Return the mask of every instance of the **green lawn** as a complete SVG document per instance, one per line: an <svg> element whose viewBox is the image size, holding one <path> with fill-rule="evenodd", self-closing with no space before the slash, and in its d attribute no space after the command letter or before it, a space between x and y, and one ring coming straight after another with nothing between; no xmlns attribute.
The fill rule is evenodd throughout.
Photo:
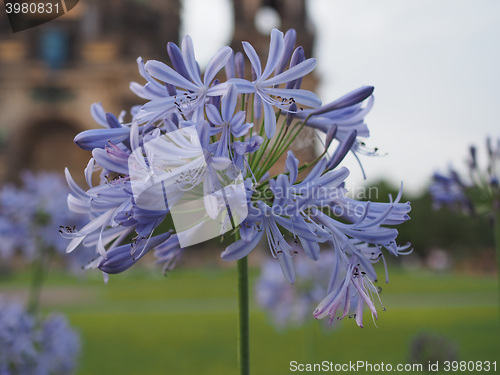
<svg viewBox="0 0 500 375"><path fill-rule="evenodd" d="M101 278L95 275L82 279L61 275L50 275L44 291L44 311L58 310L66 313L74 326L78 327L84 341L84 352L78 375L119 374L176 374L236 374L236 277L234 269L177 269L166 278L159 276L157 270L148 272L141 270L112 278L106 287ZM407 363L409 342L414 335L425 330L443 334L455 342L459 349L459 360L498 360L500 350L496 282L494 278L468 277L450 274L408 273L392 269L391 284L384 286L381 296L388 311L380 312L376 327L365 312L365 329L358 328L353 320L346 319L333 328L325 329L323 322L312 320L305 328L277 331L262 312L253 304L251 311L251 341L252 373L256 375L291 374L290 361L303 363L367 361L373 364L384 362L394 364ZM15 293L24 289L28 282L25 274L0 282L0 291Z"/></svg>

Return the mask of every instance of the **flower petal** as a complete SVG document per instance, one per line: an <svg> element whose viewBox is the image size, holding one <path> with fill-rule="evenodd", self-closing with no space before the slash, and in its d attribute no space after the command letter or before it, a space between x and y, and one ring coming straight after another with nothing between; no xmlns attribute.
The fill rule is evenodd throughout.
<svg viewBox="0 0 500 375"><path fill-rule="evenodd" d="M285 164L285 171L290 173L289 174L289 178L290 184L296 183L295 182L298 175L298 169L299 161L294 155L292 151L293 150L289 150L287 154L287 158Z"/></svg>
<svg viewBox="0 0 500 375"><path fill-rule="evenodd" d="M169 42L167 45L167 52L173 67L178 73L189 81L189 74L184 63L182 52L179 48L175 43Z"/></svg>
<svg viewBox="0 0 500 375"><path fill-rule="evenodd" d="M319 259L320 251L320 247L318 242L314 241L310 241L300 238L299 238L303 249L305 254L311 259L316 261Z"/></svg>
<svg viewBox="0 0 500 375"><path fill-rule="evenodd" d="M214 125L219 126L223 125L223 121L219 112L215 106L211 104L207 104L205 108L207 117L210 122Z"/></svg>
<svg viewBox="0 0 500 375"><path fill-rule="evenodd" d="M88 199L88 197L83 189L80 188L76 183L72 177L70 173L68 168L65 168L65 175L66 181L72 192L73 193L79 198Z"/></svg>
<svg viewBox="0 0 500 375"><path fill-rule="evenodd" d="M259 56L258 55L253 47L250 43L246 42L242 42L243 48L248 58L249 59L253 69L255 72L258 80L260 78L262 74L262 70Z"/></svg>
<svg viewBox="0 0 500 375"><path fill-rule="evenodd" d="M120 173L125 175L129 175L128 164L124 164L118 160L109 156L109 153L105 150L97 148L92 151L92 155L98 165L108 170Z"/></svg>
<svg viewBox="0 0 500 375"><path fill-rule="evenodd" d="M238 89L233 85L231 83L228 87L226 94L222 97L221 104L221 112L222 118L227 124L231 120L234 114L236 108L238 97Z"/></svg>
<svg viewBox="0 0 500 375"><path fill-rule="evenodd" d="M80 133L74 138L74 142L81 148L89 151L95 148L104 148L108 143L110 141L115 144L117 144L123 141L129 137L130 131L129 127L119 127L121 128L101 129L93 129L84 131Z"/></svg>
<svg viewBox="0 0 500 375"><path fill-rule="evenodd" d="M268 88L267 87L262 89L266 94L276 96L280 96L283 98L293 98L296 103L300 103L307 106L315 108L321 106L321 101L317 95L310 91L301 89L290 89Z"/></svg>
<svg viewBox="0 0 500 375"><path fill-rule="evenodd" d="M296 65L274 77L267 79L261 83L262 85L271 86L293 81L304 76L313 71L317 64L316 59L310 58Z"/></svg>
<svg viewBox="0 0 500 375"><path fill-rule="evenodd" d="M219 49L216 53L209 61L206 68L204 75L204 85L208 87L217 74L226 64L232 53L232 48L226 46Z"/></svg>
<svg viewBox="0 0 500 375"><path fill-rule="evenodd" d="M292 256L289 254L288 250L283 250L282 252L278 254L278 260L280 264L282 272L286 279L292 285L295 281L295 269Z"/></svg>
<svg viewBox="0 0 500 375"><path fill-rule="evenodd" d="M109 125L106 118L106 113L104 109L103 108L101 103L95 103L91 105L91 114L94 120L100 125L105 128L109 128Z"/></svg>
<svg viewBox="0 0 500 375"><path fill-rule="evenodd" d="M246 256L257 246L261 239L264 231L257 231L251 241L247 242L242 239L235 242L230 245L221 253L221 257L223 260L230 261L238 260Z"/></svg>
<svg viewBox="0 0 500 375"><path fill-rule="evenodd" d="M367 98L371 96L374 90L374 86L363 86L355 90L354 90L338 99L319 108L311 112L311 114L316 115L340 109L354 105L363 101Z"/></svg>
<svg viewBox="0 0 500 375"><path fill-rule="evenodd" d="M276 129L276 116L272 105L269 104L264 101L262 101L262 105L264 109L264 123L266 136L270 139L274 136Z"/></svg>
<svg viewBox="0 0 500 375"><path fill-rule="evenodd" d="M153 60L149 60L145 65L147 71L155 78L161 81L172 84L172 85L196 92L199 91L199 87L185 78L183 76L167 65L159 61ZM202 85L200 81L200 86Z"/></svg>
<svg viewBox="0 0 500 375"><path fill-rule="evenodd" d="M296 33L295 29L289 29L284 36L284 48L279 62L275 70L275 75L282 73L288 62L293 51L294 46L296 41Z"/></svg>
<svg viewBox="0 0 500 375"><path fill-rule="evenodd" d="M284 40L283 33L277 29L273 29L271 33L269 49L268 57L267 61L266 66L262 75L262 79L266 79L274 70L278 64L281 57L283 53L284 44Z"/></svg>
<svg viewBox="0 0 500 375"><path fill-rule="evenodd" d="M340 163L351 149L354 144L356 140L357 134L356 130L352 130L349 134L347 138L342 141L336 149L334 154L327 164L326 169L333 169L340 164Z"/></svg>
<svg viewBox="0 0 500 375"><path fill-rule="evenodd" d="M172 233L167 232L166 233L153 237L149 240L140 254L132 254L131 245L123 245L112 249L107 252L107 259L102 259L98 266L101 271L111 274L114 274L122 272L128 269L132 266L149 251L168 239Z"/></svg>
<svg viewBox="0 0 500 375"><path fill-rule="evenodd" d="M186 68L193 82L199 87L203 86L200 75L199 71L199 67L195 57L192 39L188 34L182 39L182 51Z"/></svg>

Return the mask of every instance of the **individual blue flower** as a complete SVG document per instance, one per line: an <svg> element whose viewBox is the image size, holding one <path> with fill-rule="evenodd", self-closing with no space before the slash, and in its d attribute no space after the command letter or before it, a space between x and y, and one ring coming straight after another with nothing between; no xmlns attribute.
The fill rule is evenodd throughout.
<svg viewBox="0 0 500 375"><path fill-rule="evenodd" d="M111 113L106 113L100 103L96 103L91 106L91 113L95 121L105 129L93 129L84 131L80 133L75 137L74 142L83 149L91 151L96 148L104 148L110 142L116 144L126 140L130 137L130 129L129 125L123 123L123 112L118 119Z"/></svg>
<svg viewBox="0 0 500 375"><path fill-rule="evenodd" d="M321 202L311 210L311 217L316 221L327 228L331 231L334 244L338 249L346 250L355 254L357 253L356 247L349 239L354 239L361 243L367 243L374 246L383 246L395 256L407 250L409 245L400 246L396 244L396 240L398 233L397 229L382 226L401 224L409 219L408 212L412 209L409 203L400 203L402 189L400 193L394 202L391 201L387 203L377 202L359 202L345 197L344 192L340 192L334 200L327 203L326 201ZM330 216L318 209L321 207L329 207L332 215ZM339 217L337 219L332 216Z"/></svg>
<svg viewBox="0 0 500 375"><path fill-rule="evenodd" d="M278 85L293 81L306 75L312 71L316 65L316 60L312 58L306 60L275 76L269 78L280 62L284 49L284 40L283 33L277 29L273 29L271 33L271 38L268 57L265 69L262 71L260 60L254 48L247 42L243 42L243 47L251 64L256 76L255 80L251 82L241 79L232 79L227 82L236 85L240 93L255 93L257 98L261 100L264 113L264 120L266 136L272 138L276 130L276 116L273 107L276 107L284 111L288 111L290 106L298 103L306 106L315 108L321 105L320 99L313 93L307 90L297 89L278 88Z"/></svg>
<svg viewBox="0 0 500 375"><path fill-rule="evenodd" d="M68 196L68 205L73 211L81 213L86 213L90 219L87 224L80 229L76 228L61 228L64 237L71 239L66 249L68 253L74 251L82 242L85 247L95 247L100 256L105 256L104 247L114 241L123 239L134 230L134 226L120 226L115 222L115 218L121 218L120 213L131 211L133 206L133 197L131 191L130 182L122 179L114 182L100 185L93 187L91 179L92 173L94 166L94 161L92 158L86 171L87 181L89 188L86 192L76 184L73 179L68 170L66 168L66 178L72 192Z"/></svg>
<svg viewBox="0 0 500 375"><path fill-rule="evenodd" d="M357 256L352 256L348 264L344 266L345 277L339 279L333 290L319 303L313 314L314 318L319 319L329 316L330 325L336 318L340 320L348 316L353 312L356 322L359 327L363 328L363 311L365 303L375 319L379 318L371 295L378 295L378 290L373 283L362 270L359 265ZM339 315L336 314L339 309L341 310Z"/></svg>
<svg viewBox="0 0 500 375"><path fill-rule="evenodd" d="M113 274L120 273L128 269L136 263L141 258L151 250L168 240L171 234L170 232L166 232L166 233L146 239L142 238L131 244L127 244L111 248L106 251L105 256L100 256L95 262L100 270L108 274Z"/></svg>
<svg viewBox="0 0 500 375"><path fill-rule="evenodd" d="M374 87L370 86L363 86L339 98L316 109L308 109L298 112L296 116L305 122L305 125L314 128L332 137L325 143L328 147L332 139L337 139L340 143L341 147L338 148L336 154L331 157L336 161L331 163L338 164L350 150L357 157L358 153L371 156L378 154L378 148L371 149L366 146L363 139L368 138L370 134L364 118L371 110L374 104L374 99L373 95Z"/></svg>
<svg viewBox="0 0 500 375"><path fill-rule="evenodd" d="M231 56L232 50L228 47L222 47L211 59L208 64L202 81L197 63L195 58L192 40L189 36L184 36L182 43L182 55L177 54L171 55L172 62L177 69L172 68L162 62L151 60L145 64L146 71L153 77L177 89L174 95L165 91L165 95L161 98L155 98L145 104L136 119L142 122L165 118L171 111L176 111L181 115L188 116L187 119L198 120L202 119L207 97L223 95L224 91L220 85L210 86L216 75L224 66Z"/></svg>
<svg viewBox="0 0 500 375"><path fill-rule="evenodd" d="M253 125L252 123L245 122L246 118L246 112L244 111L235 112L238 99L238 91L234 85L229 85L227 91L223 96L221 100L221 106L220 110L210 103L206 107L207 118L214 127L213 135L221 133L220 138L217 143L217 150L214 152L215 156L230 157L231 145L231 136L238 138L244 136Z"/></svg>
<svg viewBox="0 0 500 375"><path fill-rule="evenodd" d="M232 142L231 147L233 151L233 162L239 171L241 171L244 177L252 176L252 172L248 164L247 155L256 152L264 141L262 137L258 135L255 135L246 141L236 141Z"/></svg>

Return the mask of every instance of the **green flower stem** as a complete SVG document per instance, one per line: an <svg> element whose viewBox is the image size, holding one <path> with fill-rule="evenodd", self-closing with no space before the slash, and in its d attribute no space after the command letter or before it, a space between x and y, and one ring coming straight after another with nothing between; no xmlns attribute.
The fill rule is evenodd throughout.
<svg viewBox="0 0 500 375"><path fill-rule="evenodd" d="M250 122L253 123L254 123L254 113L253 109L254 105L254 94L252 94L250 99L248 100L247 98L247 103L246 107L247 107L246 115L248 115L249 111L248 110L249 101L251 103L251 107L252 109L250 113L251 113ZM253 127L251 127L250 129L249 136L249 140L253 135Z"/></svg>
<svg viewBox="0 0 500 375"><path fill-rule="evenodd" d="M267 138L267 136L265 136L265 127L264 116L262 119L262 123L260 129L259 135L265 139L264 143L263 143L259 149L252 158L251 162L250 163L250 169L253 170L258 166L268 146L271 139ZM281 114L281 108L276 114L276 123L278 123L279 118ZM260 177L256 179L258 180Z"/></svg>
<svg viewBox="0 0 500 375"><path fill-rule="evenodd" d="M286 118L285 118L279 132L277 137L276 137L270 152L267 157L260 169L255 174L259 176L258 179L259 179L271 168L274 163L269 161L275 159L276 154L281 147L285 139L286 141L286 136L289 128L286 124ZM279 157L282 155L278 155L278 159Z"/></svg>
<svg viewBox="0 0 500 375"><path fill-rule="evenodd" d="M237 261L238 279L238 296L239 314L238 355L238 359L240 371L240 375L250 375L249 325L249 301L248 278L248 265L247 256Z"/></svg>
<svg viewBox="0 0 500 375"><path fill-rule="evenodd" d="M266 137L265 137L264 120L262 120L262 122L259 133L259 136L265 138L264 142L259 148L256 152L251 155L250 164L250 169L253 170L258 163L262 157L269 141L270 140Z"/></svg>
<svg viewBox="0 0 500 375"><path fill-rule="evenodd" d="M282 142L275 153L273 159L269 158L266 162L264 168L263 166L263 170L267 170L269 168L275 163L276 163L281 156L290 146L300 132L303 128L304 124L297 123L296 128L298 125L298 129L295 133L291 132L287 132L288 136L286 142ZM259 176L258 181L261 177L263 176Z"/></svg>
<svg viewBox="0 0 500 375"><path fill-rule="evenodd" d="M241 111L245 111L246 103L247 103L246 100L246 94L242 94L241 105Z"/></svg>
<svg viewBox="0 0 500 375"><path fill-rule="evenodd" d="M32 266L33 271L32 276L31 284L29 292L28 302L28 306L27 311L33 315L37 315L38 311L42 284L45 274L45 268L47 267L50 260L49 258L48 249L41 249L39 258L33 261Z"/></svg>

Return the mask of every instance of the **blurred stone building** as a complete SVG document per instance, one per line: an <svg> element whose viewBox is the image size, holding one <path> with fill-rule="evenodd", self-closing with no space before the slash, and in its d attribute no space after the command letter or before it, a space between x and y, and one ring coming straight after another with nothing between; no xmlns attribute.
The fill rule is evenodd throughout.
<svg viewBox="0 0 500 375"><path fill-rule="evenodd" d="M81 0L77 6L65 15L35 28L13 34L10 30L5 13L0 15L0 181L16 180L19 171L26 169L62 171L67 165L74 173L75 178L84 177L78 175L89 159L89 153L81 150L73 144L72 140L77 133L85 129L96 127L89 110L92 103L98 100L102 102L106 111L117 114L122 110L140 102L128 88L130 81L144 81L138 74L135 60L140 55L146 60L152 58L166 60L165 48L167 41L179 41L181 0ZM305 0L232 0L234 19L234 34L232 46L237 50L241 50L240 40L250 41L262 56L266 56L269 42L268 36L258 32L255 26L255 19L261 9L270 9L278 15L281 29L295 28L299 37L298 44L304 45L307 57L312 55L313 34L306 21ZM304 82L309 89L315 86L314 78Z"/></svg>
<svg viewBox="0 0 500 375"><path fill-rule="evenodd" d="M269 36L258 32L258 23L256 19L264 12L273 12L275 15L275 21L278 23L279 29L285 31L293 27L297 32L297 45L303 46L307 57L311 57L314 43L314 30L308 20L305 0L232 0L233 5L234 23L234 32L231 45L235 50L241 50L241 41L250 41L260 56L266 56L269 44Z"/></svg>
<svg viewBox="0 0 500 375"><path fill-rule="evenodd" d="M164 57L166 41L179 39L180 11L179 0L106 0L84 0L68 13L52 21L29 30L16 33L11 32L5 14L0 14L0 38L0 181L15 180L18 171L24 169L61 171L68 165L75 173L75 177L88 160L89 154L75 146L72 141L77 132L96 126L90 115L90 105L97 100L101 100L107 111L117 113L133 104L137 104L137 100L127 87L131 80L141 81L134 62L139 55L147 59Z"/></svg>

